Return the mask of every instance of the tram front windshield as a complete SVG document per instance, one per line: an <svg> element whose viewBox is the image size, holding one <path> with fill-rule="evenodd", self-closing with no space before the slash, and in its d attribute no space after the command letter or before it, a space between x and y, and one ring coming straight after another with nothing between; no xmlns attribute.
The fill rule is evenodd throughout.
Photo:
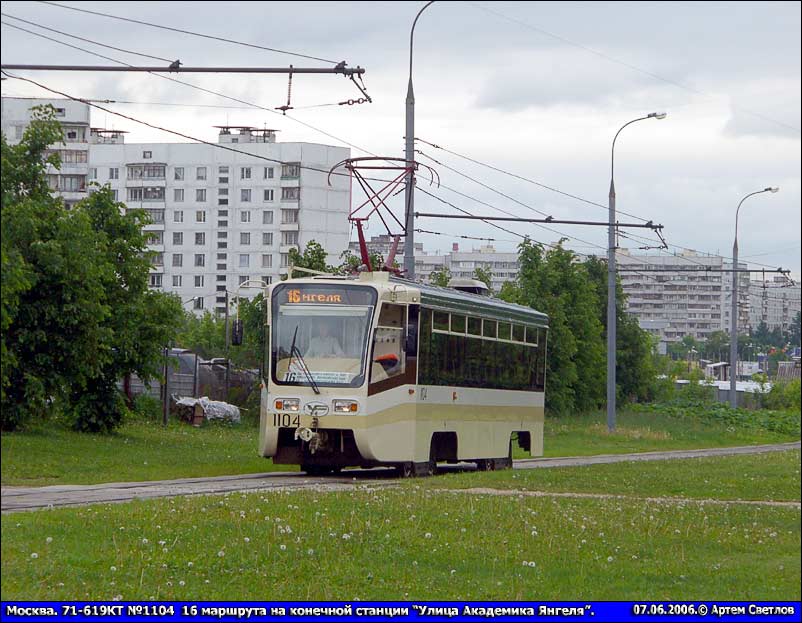
<svg viewBox="0 0 802 623"><path fill-rule="evenodd" d="M377 296L372 288L349 285L311 284L287 285L275 287L272 305L272 333L271 346L273 382L280 385L291 385L335 387L358 387L364 383L366 347Z"/></svg>

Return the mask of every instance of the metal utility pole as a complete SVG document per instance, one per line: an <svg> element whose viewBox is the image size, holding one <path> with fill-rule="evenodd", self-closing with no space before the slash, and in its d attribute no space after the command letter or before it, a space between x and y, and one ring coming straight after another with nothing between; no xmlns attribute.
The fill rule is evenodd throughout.
<svg viewBox="0 0 802 623"><path fill-rule="evenodd" d="M741 206L748 197L767 192L775 193L779 191L779 187L768 187L760 191L756 191L748 194L741 199L736 210L735 230L735 234L732 253L733 261L732 299L731 308L730 357L730 382L729 401L732 408L737 408L737 360L738 334L737 330L738 320L738 244L737 240L738 224L738 217Z"/></svg>
<svg viewBox="0 0 802 623"><path fill-rule="evenodd" d="M611 149L611 177L608 201L608 282L607 321L607 423L609 433L615 431L616 421L616 301L616 244L615 240L616 224L616 196L614 182L614 152L616 140L624 128L638 121L652 118L659 119L664 119L667 115L663 113L651 113L643 117L632 120L623 125L614 136Z"/></svg>
<svg viewBox="0 0 802 623"><path fill-rule="evenodd" d="M165 427L168 425L170 396L169 391L169 354L170 352L169 347L165 347L164 351L165 357L165 361L163 369L164 374L163 387L162 385L164 401L163 402L163 419L162 423Z"/></svg>
<svg viewBox="0 0 802 623"><path fill-rule="evenodd" d="M406 99L405 154L406 163L409 168L405 183L405 229L404 252L404 273L406 278L414 280L415 276L414 241L414 171L412 167L414 160L414 125L415 103L412 77L413 45L414 32L417 21L424 10L435 1L431 0L422 7L416 16L410 32L409 65L409 72L408 87Z"/></svg>
<svg viewBox="0 0 802 623"><path fill-rule="evenodd" d="M225 384L225 394L224 401L229 401L230 377L230 366L229 349L230 339L229 316L229 294L226 290L225 303L225 351L226 361Z"/></svg>

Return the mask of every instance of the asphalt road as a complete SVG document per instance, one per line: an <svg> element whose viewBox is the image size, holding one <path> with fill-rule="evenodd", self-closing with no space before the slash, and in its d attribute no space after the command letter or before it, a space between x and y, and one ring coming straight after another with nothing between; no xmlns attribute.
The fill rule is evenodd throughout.
<svg viewBox="0 0 802 623"><path fill-rule="evenodd" d="M347 489L360 485L384 486L398 482L394 471L386 469L348 470L345 475L322 477L310 477L298 472L272 472L256 474L143 482L111 483L92 485L62 485L39 487L0 487L1 509L3 513L55 507L101 503L122 502L138 499L247 491L261 491L275 489L323 489L328 490ZM621 462L645 461L763 453L800 449L800 442L752 446L657 452L516 460L513 469L532 469L588 465ZM467 465L443 466L444 471L472 469Z"/></svg>

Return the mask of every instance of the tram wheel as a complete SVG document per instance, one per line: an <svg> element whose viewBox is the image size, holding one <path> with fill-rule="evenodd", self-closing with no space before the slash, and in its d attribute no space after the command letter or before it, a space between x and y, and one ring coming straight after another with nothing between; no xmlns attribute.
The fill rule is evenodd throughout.
<svg viewBox="0 0 802 623"><path fill-rule="evenodd" d="M313 477L317 477L331 474L335 470L329 467L317 465L301 465L301 471L304 471L308 476Z"/></svg>
<svg viewBox="0 0 802 623"><path fill-rule="evenodd" d="M406 462L401 464L397 467L398 475L402 478L411 478L415 476L415 465L411 462Z"/></svg>
<svg viewBox="0 0 802 623"><path fill-rule="evenodd" d="M477 471L494 471L496 466L494 459L481 459L476 461Z"/></svg>

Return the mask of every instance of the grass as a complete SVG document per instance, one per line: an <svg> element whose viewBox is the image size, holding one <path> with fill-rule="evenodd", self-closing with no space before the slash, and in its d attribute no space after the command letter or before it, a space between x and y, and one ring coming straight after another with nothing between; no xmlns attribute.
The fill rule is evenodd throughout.
<svg viewBox="0 0 802 623"><path fill-rule="evenodd" d="M270 460L257 456L257 429L251 426L211 423L198 428L174 422L166 428L152 422L132 421L125 424L113 435L77 433L57 427L28 432L3 433L2 438L2 484L32 486L62 484L90 484L106 482L140 481L262 472L278 469L295 469L290 466L274 466Z"/></svg>
<svg viewBox="0 0 802 623"><path fill-rule="evenodd" d="M763 454L641 462L636 461L623 463L557 468L454 474L415 483L430 488L450 488L457 489L479 487L528 491L595 493L645 497L667 496L698 499L800 501L800 451L783 451Z"/></svg>
<svg viewBox="0 0 802 623"><path fill-rule="evenodd" d="M618 414L615 433L608 433L605 414L551 418L546 419L544 434L544 456L584 456L588 455L720 447L763 444L793 441L800 439L798 434L771 431L758 426L736 426L731 423L697 417L678 417L674 411L671 415L660 413L631 411ZM525 455L521 453L516 457L521 458Z"/></svg>
<svg viewBox="0 0 802 623"><path fill-rule="evenodd" d="M137 481L254 473L280 469L297 469L291 466L273 466L271 461L256 456L258 430L252 422L240 425L210 424L197 429L175 422L165 429L153 422L134 420L124 424L114 435L95 435L72 432L56 426L34 431L2 434L2 484L35 486L61 484L93 484L106 482ZM679 417L675 408L671 413L620 413L616 433L608 434L603 414L546 419L544 445L546 456L567 456L747 445L799 440L799 435L768 430L760 426L742 424L695 416ZM516 450L517 459L526 456L522 451Z"/></svg>
<svg viewBox="0 0 802 623"><path fill-rule="evenodd" d="M798 600L800 596L800 508L613 499L541 498L435 491L415 482L407 486L372 490L365 486L349 491L279 491L211 497L186 497L2 515L2 600L42 599L207 600L264 599L267 594L290 600L526 599L657 600ZM695 463L682 462L690 479L699 472ZM752 473L762 473L768 466L759 461ZM709 477L717 483L723 472L715 470Z"/></svg>

